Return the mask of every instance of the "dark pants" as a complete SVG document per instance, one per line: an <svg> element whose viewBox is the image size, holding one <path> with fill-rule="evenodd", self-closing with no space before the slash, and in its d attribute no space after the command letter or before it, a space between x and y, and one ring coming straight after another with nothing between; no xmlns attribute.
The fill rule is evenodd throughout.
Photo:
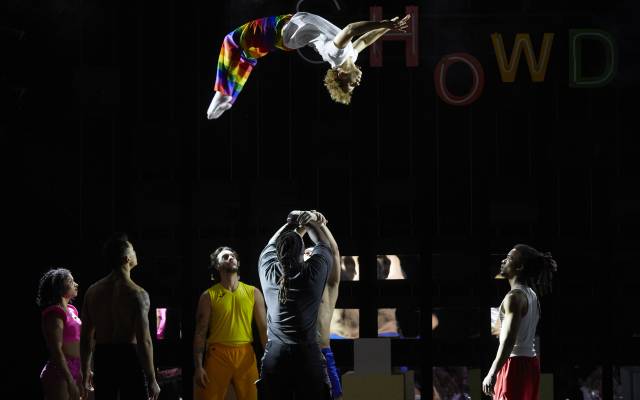
<svg viewBox="0 0 640 400"><path fill-rule="evenodd" d="M145 376L138 359L135 344L96 344L94 354L94 374L95 400L148 400L148 394Z"/></svg>
<svg viewBox="0 0 640 400"><path fill-rule="evenodd" d="M330 389L326 381L326 377L322 364L322 356L317 343L291 345L277 342L269 341L266 346L262 361L261 376L258 382L259 390L266 400L331 400Z"/></svg>

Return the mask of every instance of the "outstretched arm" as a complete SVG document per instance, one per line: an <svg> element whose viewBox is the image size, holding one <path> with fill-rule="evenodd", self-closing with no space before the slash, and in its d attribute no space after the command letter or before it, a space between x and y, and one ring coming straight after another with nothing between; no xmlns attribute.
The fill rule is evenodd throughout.
<svg viewBox="0 0 640 400"><path fill-rule="evenodd" d="M385 34L391 30L391 28L380 28L368 32L364 34L354 41L353 47L356 52L360 52L372 44ZM399 17L395 17L390 20L391 22L403 24L407 24L411 16L408 14L401 20L399 20ZM405 29L400 31L406 31L406 27Z"/></svg>
<svg viewBox="0 0 640 400"><path fill-rule="evenodd" d="M383 29L396 31L405 32L408 26L408 15L401 19L399 17L395 17L390 20L372 21L363 21L350 23L340 31L333 41L337 48L342 48L346 47L353 37L364 35L370 32ZM380 33L378 37L379 37L387 31Z"/></svg>

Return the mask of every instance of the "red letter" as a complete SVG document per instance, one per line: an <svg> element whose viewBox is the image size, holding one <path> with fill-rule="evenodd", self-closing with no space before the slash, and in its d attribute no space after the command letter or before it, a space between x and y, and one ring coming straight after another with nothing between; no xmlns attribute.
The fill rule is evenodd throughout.
<svg viewBox="0 0 640 400"><path fill-rule="evenodd" d="M410 24L410 28L407 33L395 32L386 34L370 46L370 67L382 67L383 63L383 50L382 41L405 41L406 67L414 67L418 66L419 62L418 33L418 6L406 6L405 12L411 15ZM377 21L382 20L382 7L373 5L370 9L370 19Z"/></svg>
<svg viewBox="0 0 640 400"><path fill-rule="evenodd" d="M465 106L471 104L477 100L482 93L484 85L484 74L483 69L478 60L468 53L454 53L443 57L436 67L434 74L435 85L437 94L442 100L448 104L458 106ZM469 66L473 75L473 85L471 90L466 96L456 96L449 92L446 87L446 77L447 71L451 65L461 62Z"/></svg>

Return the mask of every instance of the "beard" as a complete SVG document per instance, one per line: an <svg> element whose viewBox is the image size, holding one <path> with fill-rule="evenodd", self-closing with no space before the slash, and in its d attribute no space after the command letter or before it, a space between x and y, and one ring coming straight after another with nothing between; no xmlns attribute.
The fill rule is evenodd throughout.
<svg viewBox="0 0 640 400"><path fill-rule="evenodd" d="M226 263L222 265L220 269L225 272L228 273L237 273L239 269L237 264L232 264Z"/></svg>

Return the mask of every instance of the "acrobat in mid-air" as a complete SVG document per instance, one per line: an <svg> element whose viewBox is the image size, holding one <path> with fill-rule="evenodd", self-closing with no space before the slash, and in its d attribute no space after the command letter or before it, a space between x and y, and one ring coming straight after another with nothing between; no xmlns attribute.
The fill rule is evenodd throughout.
<svg viewBox="0 0 640 400"><path fill-rule="evenodd" d="M232 107L259 58L277 49L289 51L308 46L313 47L330 66L324 78L324 83L332 99L343 104L350 104L353 89L360 84L362 72L355 63L359 53L389 31L406 32L410 16L396 17L389 20L353 22L341 29L320 16L305 12L298 12L294 14L266 17L248 22L234 30L225 36L218 58L214 97L207 111L207 119L217 119L227 110ZM352 42L353 37L358 38Z"/></svg>

